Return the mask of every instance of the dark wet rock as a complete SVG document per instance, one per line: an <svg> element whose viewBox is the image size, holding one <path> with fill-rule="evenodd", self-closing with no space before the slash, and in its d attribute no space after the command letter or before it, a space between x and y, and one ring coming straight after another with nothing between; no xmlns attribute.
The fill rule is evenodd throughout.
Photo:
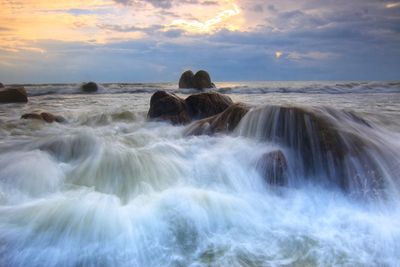
<svg viewBox="0 0 400 267"><path fill-rule="evenodd" d="M190 122L191 120L187 111L187 108L184 100L174 94L163 91L158 91L152 95L150 102L150 108L148 112L148 117L153 119L157 119L169 121L175 124L185 124Z"/></svg>
<svg viewBox="0 0 400 267"><path fill-rule="evenodd" d="M193 88L195 87L193 81L194 75L192 71L190 70L188 70L183 73L182 74L179 81L179 88Z"/></svg>
<svg viewBox="0 0 400 267"><path fill-rule="evenodd" d="M231 132L236 128L240 121L248 111L249 111L250 107L242 103L236 103L231 105L226 109L222 112L216 115L197 121L190 125L186 132L187 135L199 135L206 134L211 135L217 133L227 133Z"/></svg>
<svg viewBox="0 0 400 267"><path fill-rule="evenodd" d="M207 71L201 70L195 74L193 78L193 82L194 88L199 89L213 88L213 86L210 76Z"/></svg>
<svg viewBox="0 0 400 267"><path fill-rule="evenodd" d="M62 123L66 121L64 117L58 115L54 115L50 113L46 112L42 112L40 113L27 113L22 115L21 118L22 119L32 119L41 120L48 123L59 122L57 123Z"/></svg>
<svg viewBox="0 0 400 267"><path fill-rule="evenodd" d="M5 87L1 82L0 84L0 88L4 88Z"/></svg>
<svg viewBox="0 0 400 267"><path fill-rule="evenodd" d="M282 151L278 150L270 152L263 154L256 164L256 168L260 173L263 178L267 183L271 185L286 186L288 183L288 178L287 174L288 164L285 156Z"/></svg>
<svg viewBox="0 0 400 267"><path fill-rule="evenodd" d="M185 102L187 106L190 117L194 119L201 119L209 117L217 114L222 112L234 103L232 101L228 96L219 93L213 92L207 92L205 93L201 93L192 95L186 98Z"/></svg>
<svg viewBox="0 0 400 267"><path fill-rule="evenodd" d="M87 92L85 93L89 93L96 92L98 89L98 85L94 82L87 82L89 83L84 83L81 87L82 91Z"/></svg>
<svg viewBox="0 0 400 267"><path fill-rule="evenodd" d="M4 88L0 89L0 103L24 103L28 102L27 92L26 91L24 87L11 87L9 88Z"/></svg>

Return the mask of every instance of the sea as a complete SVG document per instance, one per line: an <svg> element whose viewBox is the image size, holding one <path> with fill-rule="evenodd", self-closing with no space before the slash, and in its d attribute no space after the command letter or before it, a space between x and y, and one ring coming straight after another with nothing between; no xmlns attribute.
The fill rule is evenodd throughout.
<svg viewBox="0 0 400 267"><path fill-rule="evenodd" d="M161 89L185 98L198 91L178 88L176 83L116 83L100 84L97 93L84 94L80 88L81 84L25 84L29 100L27 104L0 104L0 267L27 266L31 267L136 266L288 266L400 266L400 82L364 81L308 82L219 82L213 90L230 97L233 101L248 104L251 108L232 132L200 135L187 134L189 125L177 125L147 118L151 95ZM347 148L338 165L319 164L318 158L337 163L333 155L322 155L315 140L312 125L299 133L298 116L288 115L285 121L276 112L282 107L305 110L325 118L331 131L338 131ZM288 182L282 186L269 184L256 168L257 162L264 153L281 150L287 159ZM65 117L64 123L21 119L22 114L43 111ZM280 123L293 142L283 142L264 131L272 131ZM314 172L301 171L307 157L316 158L312 163ZM302 141L311 144L308 152L300 151ZM330 168L328 177L324 168ZM343 181L349 185L343 189ZM307 125L309 116L304 117Z"/></svg>

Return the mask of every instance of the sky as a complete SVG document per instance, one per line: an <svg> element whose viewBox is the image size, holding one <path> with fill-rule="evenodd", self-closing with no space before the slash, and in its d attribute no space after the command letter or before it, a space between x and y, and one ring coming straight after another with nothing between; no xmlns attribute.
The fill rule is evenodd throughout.
<svg viewBox="0 0 400 267"><path fill-rule="evenodd" d="M92 81L103 82L176 82L183 71L206 69L214 81L315 80L400 80L400 1L364 0L175 0L0 0L0 83L55 83Z"/></svg>

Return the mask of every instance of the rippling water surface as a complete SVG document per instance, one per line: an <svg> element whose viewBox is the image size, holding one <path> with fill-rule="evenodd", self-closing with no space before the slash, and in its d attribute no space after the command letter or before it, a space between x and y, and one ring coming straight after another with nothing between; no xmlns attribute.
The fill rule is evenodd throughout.
<svg viewBox="0 0 400 267"><path fill-rule="evenodd" d="M244 102L254 107L232 134L209 136L185 136L186 126L173 126L165 122L146 121L151 94L160 88L187 97L193 91L176 89L176 84L104 84L96 94L80 94L79 85L27 85L29 104L6 104L0 106L0 266L398 266L400 261L400 82L366 82L272 82L268 83L220 83L217 91L228 95L236 102ZM299 155L288 145L262 135L268 110L265 106L306 107L330 117L337 129L352 140L362 140L362 144L347 144L362 153L361 161L353 152L343 158L344 166L356 166L357 187L344 191L334 185L323 183L325 173L319 172L312 177L301 171ZM289 184L283 187L269 186L255 167L257 161L264 153L281 149L288 158ZM64 116L68 122L62 124L20 119L21 114L41 110ZM368 188L368 176L374 176L365 162L376 164L383 193L368 197L360 197ZM345 115L351 113L368 123L362 124Z"/></svg>

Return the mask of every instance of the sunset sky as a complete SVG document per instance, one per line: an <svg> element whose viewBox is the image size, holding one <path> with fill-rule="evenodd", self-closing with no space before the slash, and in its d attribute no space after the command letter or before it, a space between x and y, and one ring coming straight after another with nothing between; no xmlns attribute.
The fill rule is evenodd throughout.
<svg viewBox="0 0 400 267"><path fill-rule="evenodd" d="M0 82L7 83L78 82L92 80L103 82L150 82L178 80L181 72L187 69L207 69L215 81L250 80L400 80L400 1L362 0L291 0L218 0L83 0L79 1L53 0L0 0Z"/></svg>

